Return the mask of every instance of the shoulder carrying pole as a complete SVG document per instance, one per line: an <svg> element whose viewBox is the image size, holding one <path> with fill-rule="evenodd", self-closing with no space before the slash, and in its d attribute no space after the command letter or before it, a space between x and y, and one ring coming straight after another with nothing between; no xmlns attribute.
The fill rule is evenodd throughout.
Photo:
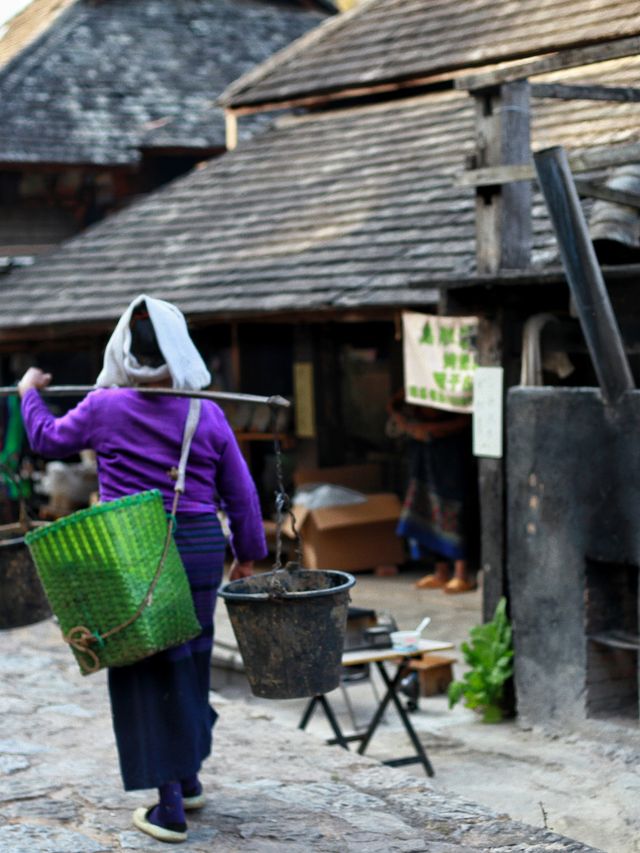
<svg viewBox="0 0 640 853"><path fill-rule="evenodd" d="M223 401L245 402L287 408L291 406L290 400L277 395L269 397L232 392L212 391L193 389L183 389L137 386L116 386L120 387L129 387L143 394L153 396L167 396L197 398ZM109 390L96 386L88 385L84 386L76 385L69 385L65 386L49 386L38 391L43 396L68 396L83 396L95 390ZM18 394L17 386L0 386L0 397L14 396Z"/></svg>

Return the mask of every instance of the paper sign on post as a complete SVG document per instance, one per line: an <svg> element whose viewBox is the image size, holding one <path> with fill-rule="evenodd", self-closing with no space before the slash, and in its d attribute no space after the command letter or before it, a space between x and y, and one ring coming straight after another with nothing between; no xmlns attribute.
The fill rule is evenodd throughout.
<svg viewBox="0 0 640 853"><path fill-rule="evenodd" d="M480 457L501 458L503 454L503 367L476 367L474 381L473 424L473 454Z"/></svg>

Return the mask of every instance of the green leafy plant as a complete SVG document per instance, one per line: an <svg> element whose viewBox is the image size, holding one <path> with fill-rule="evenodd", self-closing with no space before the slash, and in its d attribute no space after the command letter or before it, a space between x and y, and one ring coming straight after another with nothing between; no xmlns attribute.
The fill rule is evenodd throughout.
<svg viewBox="0 0 640 853"><path fill-rule="evenodd" d="M449 707L453 706L464 697L466 707L482 713L484 722L491 723L500 721L503 717L504 709L503 704L505 684L513 672L512 630L506 613L506 599L502 597L497 606L493 619L487 623L473 628L470 632L470 643L463 643L461 647L465 660L471 668L463 677L462 681L451 682L448 689Z"/></svg>

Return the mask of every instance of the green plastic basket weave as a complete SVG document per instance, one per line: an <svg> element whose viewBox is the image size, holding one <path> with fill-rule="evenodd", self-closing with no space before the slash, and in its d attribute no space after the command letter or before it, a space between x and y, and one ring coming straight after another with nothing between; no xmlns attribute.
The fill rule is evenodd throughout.
<svg viewBox="0 0 640 853"><path fill-rule="evenodd" d="M25 538L51 606L84 674L106 667L129 664L162 650L182 643L196 636L200 631L185 570L172 536L166 557L150 603L132 623L104 639L100 637L129 620L145 599L162 557L167 539L168 523L160 492L153 489L79 511L27 534ZM79 627L88 628L91 652L83 651L83 644L70 643L70 632Z"/></svg>

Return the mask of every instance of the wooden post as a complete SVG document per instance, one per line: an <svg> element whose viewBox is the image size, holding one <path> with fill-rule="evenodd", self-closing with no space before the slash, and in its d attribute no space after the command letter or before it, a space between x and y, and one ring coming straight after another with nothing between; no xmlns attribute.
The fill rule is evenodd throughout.
<svg viewBox="0 0 640 853"><path fill-rule="evenodd" d="M237 116L232 110L225 110L226 149L230 151L233 150L237 147L238 139L238 135Z"/></svg>
<svg viewBox="0 0 640 853"><path fill-rule="evenodd" d="M483 571L483 621L489 621L493 616L497 603L506 591L506 501L505 464L503 459L478 458L478 489L480 509L480 566ZM482 317L480 321L478 363L482 366L501 366L503 358L503 313L499 308L492 318Z"/></svg>
<svg viewBox="0 0 640 853"><path fill-rule="evenodd" d="M521 181L502 185L478 187L476 191L477 265L479 273L496 273L501 270L528 268L530 259L532 239L531 198L531 181ZM529 85L527 81L516 81L491 90L474 93L476 112L476 168L496 166L528 164L531 160L530 143Z"/></svg>
<svg viewBox="0 0 640 853"><path fill-rule="evenodd" d="M532 241L531 208L531 182L523 182L476 188L477 268L479 273L495 273L508 269L525 269L529 267ZM529 163L531 158L530 142L529 81L517 81L490 89L473 93L476 104L476 164L478 168ZM479 458L478 462L481 533L481 566L484 572L483 617L486 621L492 617L499 599L507 592L506 563L506 516L505 505L506 487L504 459ZM498 307L493 314L482 318L479 333L479 365L506 367L505 349L503 345L504 311Z"/></svg>

